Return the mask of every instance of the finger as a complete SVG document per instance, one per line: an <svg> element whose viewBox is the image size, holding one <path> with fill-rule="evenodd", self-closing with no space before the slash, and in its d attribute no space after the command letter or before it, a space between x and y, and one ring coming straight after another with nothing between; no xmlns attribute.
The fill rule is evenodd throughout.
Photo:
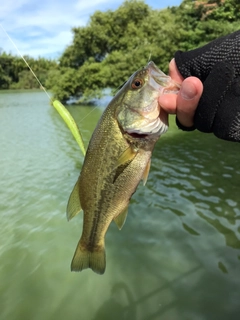
<svg viewBox="0 0 240 320"><path fill-rule="evenodd" d="M190 77L185 79L182 83L180 90L178 94L176 104L177 104L177 108L176 113L178 120L181 124L183 126L188 127L192 127L194 123L193 118L194 120L194 115L199 102L199 100L202 94L203 89L203 85L202 83L198 78L194 77Z"/></svg>
<svg viewBox="0 0 240 320"><path fill-rule="evenodd" d="M174 57L170 62L169 65L169 75L174 81L178 83L182 83L182 82L184 79L178 70L178 69L176 65Z"/></svg>
<svg viewBox="0 0 240 320"><path fill-rule="evenodd" d="M162 94L159 98L159 100L158 100L161 107L161 111L163 109L169 114L176 114L176 109L177 105L176 103L177 95L175 94Z"/></svg>
<svg viewBox="0 0 240 320"><path fill-rule="evenodd" d="M159 97L159 103L162 108L169 114L176 114L177 102L177 95L175 94L164 94ZM175 61L175 59L172 59L169 64L169 74L170 76L175 82L180 83L184 80L177 68Z"/></svg>

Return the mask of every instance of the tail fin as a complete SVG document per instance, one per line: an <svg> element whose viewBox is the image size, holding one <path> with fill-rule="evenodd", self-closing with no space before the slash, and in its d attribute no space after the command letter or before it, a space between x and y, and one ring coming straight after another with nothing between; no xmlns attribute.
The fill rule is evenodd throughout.
<svg viewBox="0 0 240 320"><path fill-rule="evenodd" d="M103 274L105 272L106 264L106 258L104 244L101 246L96 247L93 251L90 251L82 246L79 241L71 263L71 271L81 271L85 269L90 268L95 272L99 274Z"/></svg>

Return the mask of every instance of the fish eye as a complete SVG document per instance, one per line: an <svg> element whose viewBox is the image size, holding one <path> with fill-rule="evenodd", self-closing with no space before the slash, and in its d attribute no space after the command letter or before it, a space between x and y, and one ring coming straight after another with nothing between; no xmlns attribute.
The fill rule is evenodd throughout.
<svg viewBox="0 0 240 320"><path fill-rule="evenodd" d="M135 78L137 79L134 79L132 83L132 87L133 89L137 89L141 88L143 84L143 80L139 78Z"/></svg>

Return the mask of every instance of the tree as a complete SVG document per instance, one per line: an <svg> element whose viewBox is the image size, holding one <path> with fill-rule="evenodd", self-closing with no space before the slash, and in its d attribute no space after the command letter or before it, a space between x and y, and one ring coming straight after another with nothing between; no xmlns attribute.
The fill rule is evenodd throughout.
<svg viewBox="0 0 240 320"><path fill-rule="evenodd" d="M57 98L62 99L64 94L64 102L66 102L67 92L69 87L68 97L73 96L91 98L101 95L103 89L107 87L116 88L129 77L132 72L146 64L150 55L157 63L159 62L166 67L170 54L173 54L175 48L171 41L171 36L175 32L171 22L175 19L170 10L158 11L154 11L142 1L132 0L124 2L117 10L113 11L102 12L98 11L93 14L87 27L73 28L73 43L65 51L60 59L59 71L63 68L71 68L66 70L68 75L71 73L74 79L67 77L60 71L56 77L52 77L48 82ZM61 84L61 89L56 88ZM70 69L76 70L76 72L70 71ZM75 87L73 89L73 83L75 83Z"/></svg>
<svg viewBox="0 0 240 320"><path fill-rule="evenodd" d="M40 79L43 85L51 89L55 97L66 103L70 98L85 100L100 97L104 88L111 88L113 92L135 71L147 64L149 59L153 60L164 72L168 72L168 64L174 54L178 50L186 51L201 46L218 37L239 29L240 13L240 5L239 0L183 0L179 7L169 7L163 10L153 10L141 0L126 0L116 11L109 10L105 12L97 11L90 17L90 21L86 26L73 28L73 42L62 54L59 63L41 58L37 59L26 57L29 63ZM0 55L0 88L32 88L39 87L38 83L34 81L22 59L7 54L3 52Z"/></svg>
<svg viewBox="0 0 240 320"><path fill-rule="evenodd" d="M2 52L0 55L0 89L26 89L39 88L39 84L36 80L31 73L29 69L21 57L15 56ZM23 56L37 75L41 83L44 85L47 79L49 71L53 69L57 68L57 61L48 60L43 58L34 59L28 56Z"/></svg>

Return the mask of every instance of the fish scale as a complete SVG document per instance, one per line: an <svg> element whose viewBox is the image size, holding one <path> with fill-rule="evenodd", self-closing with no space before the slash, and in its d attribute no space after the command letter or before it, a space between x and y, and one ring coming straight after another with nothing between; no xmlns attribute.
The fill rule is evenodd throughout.
<svg viewBox="0 0 240 320"><path fill-rule="evenodd" d="M80 176L70 197L68 205L68 216L72 217L83 209L83 230L72 260L71 271L81 271L89 267L96 273L103 274L106 268L105 235L110 224L114 220L121 230L126 218L129 202L141 179L146 181L148 174L152 152L155 144L159 138L168 128L168 124L161 119L160 108L158 104L158 98L165 88L169 93L171 87L176 93L178 86L158 69L152 61L146 67L134 73L119 91L106 108L91 138L81 172Z"/></svg>

